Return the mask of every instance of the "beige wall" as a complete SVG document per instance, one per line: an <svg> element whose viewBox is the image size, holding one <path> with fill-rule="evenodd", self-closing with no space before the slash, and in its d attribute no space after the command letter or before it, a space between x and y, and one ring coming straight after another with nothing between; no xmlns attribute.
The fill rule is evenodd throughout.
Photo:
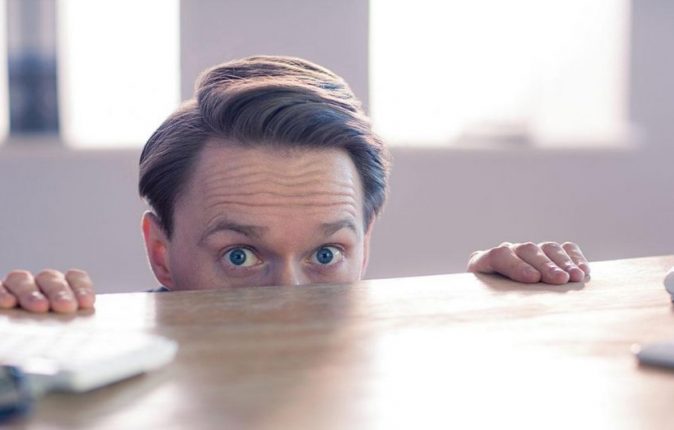
<svg viewBox="0 0 674 430"><path fill-rule="evenodd" d="M674 81L674 3L662 0L635 4L632 40L631 93L631 118L645 131L640 142L628 148L576 150L537 150L529 148L420 150L395 149L390 200L375 232L369 277L385 277L462 271L469 251L507 240L575 240L582 244L591 260L671 253L674 249L674 141ZM0 149L0 273L17 267L31 269L81 267L91 271L101 291L133 291L156 286L146 264L139 231L139 219L144 207L136 193L138 151L79 151L9 146ZM182 35L183 93L187 95L197 72L206 65L254 53L276 53L304 56L342 73L361 97L367 93L367 8L361 0L344 2L296 0L291 15L277 2L191 1L183 2ZM259 25L249 25L254 16Z"/></svg>

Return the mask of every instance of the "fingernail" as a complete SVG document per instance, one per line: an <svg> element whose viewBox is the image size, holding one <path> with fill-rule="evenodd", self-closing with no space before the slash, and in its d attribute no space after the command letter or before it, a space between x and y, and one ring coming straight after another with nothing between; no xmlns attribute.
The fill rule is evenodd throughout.
<svg viewBox="0 0 674 430"><path fill-rule="evenodd" d="M0 293L0 303L3 307L12 306L16 304L16 302L15 297L7 293L1 292Z"/></svg>
<svg viewBox="0 0 674 430"><path fill-rule="evenodd" d="M562 269L558 268L553 268L552 271L553 276L557 276L564 275L565 277L569 275L567 272Z"/></svg>
<svg viewBox="0 0 674 430"><path fill-rule="evenodd" d="M585 274L581 269L576 267L571 271L567 272L569 273L570 280L574 282L579 282L583 280L585 276Z"/></svg>
<svg viewBox="0 0 674 430"><path fill-rule="evenodd" d="M30 294L28 297L29 300L37 302L38 301L42 301L46 300L46 298L42 293L35 291L31 293Z"/></svg>
<svg viewBox="0 0 674 430"><path fill-rule="evenodd" d="M64 292L61 292L56 295L56 299L60 300L69 301L70 301L74 299L74 297L71 293L63 291Z"/></svg>

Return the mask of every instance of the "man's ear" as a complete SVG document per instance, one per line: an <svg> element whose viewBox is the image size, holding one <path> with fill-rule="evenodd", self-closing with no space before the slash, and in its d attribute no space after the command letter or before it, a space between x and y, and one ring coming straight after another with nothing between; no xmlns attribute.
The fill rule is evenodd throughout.
<svg viewBox="0 0 674 430"><path fill-rule="evenodd" d="M173 287L173 281L171 273L168 253L169 241L158 217L152 211L147 211L143 214L142 221L142 228L148 259L155 276L162 286L169 288Z"/></svg>
<svg viewBox="0 0 674 430"><path fill-rule="evenodd" d="M370 242L374 224L375 224L376 217L373 216L372 220L369 223L364 234L363 260L361 271L361 279L366 272L367 267L369 260Z"/></svg>

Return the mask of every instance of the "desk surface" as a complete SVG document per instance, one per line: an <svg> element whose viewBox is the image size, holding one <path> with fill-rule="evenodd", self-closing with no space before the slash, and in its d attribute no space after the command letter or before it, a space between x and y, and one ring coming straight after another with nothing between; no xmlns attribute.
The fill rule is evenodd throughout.
<svg viewBox="0 0 674 430"><path fill-rule="evenodd" d="M175 362L162 370L83 395L55 394L42 399L31 418L14 423L15 428L46 429L88 429L269 428L350 429L503 427L670 428L674 425L674 372L638 367L629 347L634 343L674 339L674 312L661 281L674 262L674 256L594 263L592 281L564 286L521 285L495 277L466 274L370 281L351 286L263 287L213 291L154 294L141 293L100 295L94 315L60 316L36 316L14 311L0 313L1 324L66 324L76 330L99 326L116 330L143 330L173 338L182 345Z"/></svg>

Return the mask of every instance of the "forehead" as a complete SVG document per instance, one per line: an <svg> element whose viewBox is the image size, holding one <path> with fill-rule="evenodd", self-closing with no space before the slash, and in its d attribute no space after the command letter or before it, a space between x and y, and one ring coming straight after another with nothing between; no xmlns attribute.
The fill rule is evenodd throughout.
<svg viewBox="0 0 674 430"><path fill-rule="evenodd" d="M295 220L299 217L305 221L314 220L324 222L337 218L349 217L362 225L362 193L360 181L356 168L346 151L334 148L291 148L268 145L257 145L250 147L212 139L199 156L186 191L176 204L176 216L179 210L196 223L204 225L223 215L241 221L263 224L271 219L285 218Z"/></svg>

